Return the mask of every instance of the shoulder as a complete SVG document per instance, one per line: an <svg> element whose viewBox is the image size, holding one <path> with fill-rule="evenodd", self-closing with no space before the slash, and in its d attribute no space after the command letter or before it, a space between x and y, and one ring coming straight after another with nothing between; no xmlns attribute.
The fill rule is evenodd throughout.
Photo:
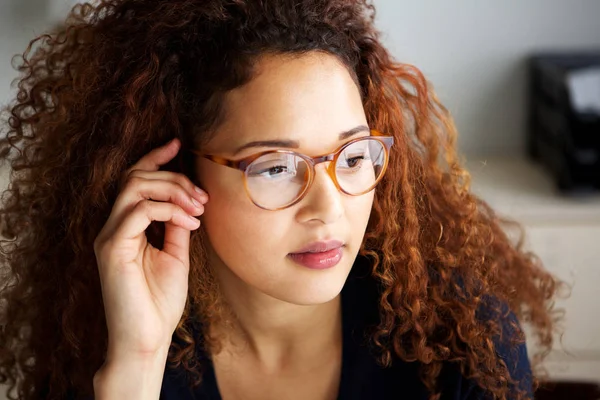
<svg viewBox="0 0 600 400"><path fill-rule="evenodd" d="M508 400L516 398L516 391L520 390L526 392L526 398L533 398L533 378L525 342L519 340L521 328L516 315L509 308L507 304L494 299L494 304L500 307L501 312L485 307L480 310L479 318L495 318L499 324L500 334L495 335L491 338L493 342L497 358L507 366L511 379L516 383L509 385ZM473 379L468 379L461 374L460 369L456 364L446 363L440 376L440 386L445 393L453 393L452 399L477 399L486 400L492 398L488 392L480 387Z"/></svg>
<svg viewBox="0 0 600 400"><path fill-rule="evenodd" d="M518 387L511 387L511 392L516 389L524 390L532 398L532 374L526 344L519 340L522 330L516 314L510 310L508 304L491 295L486 295L476 311L476 317L482 321L492 321L498 324L500 333L490 337L494 345L497 357L506 365L511 377L516 383ZM375 325L379 320L379 287L370 275L371 269L365 259L358 258L352 275L344 292L347 298L342 297L348 318L354 325L354 330L365 332L362 328ZM485 391L477 385L474 381L463 376L457 363L447 362L443 366L438 381L442 394L441 399L485 399L489 398ZM392 380L396 382L400 382L404 385L408 383L405 375L410 375L409 381L418 386L414 379L418 380L418 363L408 363L396 358L390 371L380 370L380 374L387 377L386 381ZM409 370L415 372L407 374Z"/></svg>
<svg viewBox="0 0 600 400"><path fill-rule="evenodd" d="M506 365L511 377L516 383L517 387L511 387L511 389L519 389L525 391L531 398L533 395L533 376L530 363L524 334L519 320L516 315L509 307L507 303L500 300L494 296L488 295L477 313L479 319L486 320L493 320L498 322L500 330L499 334L492 337L498 358Z"/></svg>

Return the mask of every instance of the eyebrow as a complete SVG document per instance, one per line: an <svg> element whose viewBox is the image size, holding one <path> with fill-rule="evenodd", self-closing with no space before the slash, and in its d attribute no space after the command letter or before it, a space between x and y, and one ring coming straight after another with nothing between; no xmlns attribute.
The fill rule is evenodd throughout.
<svg viewBox="0 0 600 400"><path fill-rule="evenodd" d="M234 156L246 149L256 147L264 147L287 148L292 148L296 149L300 147L299 142L294 140L263 140L261 141L253 141L245 144L237 148L233 154ZM360 125L349 130L341 132L338 137L340 141L345 140L359 133L364 132L370 132L370 128L364 125Z"/></svg>

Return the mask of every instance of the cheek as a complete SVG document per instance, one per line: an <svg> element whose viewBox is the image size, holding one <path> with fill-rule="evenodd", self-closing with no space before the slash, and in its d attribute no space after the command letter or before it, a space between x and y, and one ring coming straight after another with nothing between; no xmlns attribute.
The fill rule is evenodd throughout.
<svg viewBox="0 0 600 400"><path fill-rule="evenodd" d="M217 268L226 268L246 284L268 294L278 293L276 288L289 280L283 267L289 244L284 242L290 229L281 212L276 215L260 209L250 202L230 198L220 203L214 203L212 207L207 207L205 214L204 227L210 243L220 262L212 267Z"/></svg>
<svg viewBox="0 0 600 400"><path fill-rule="evenodd" d="M357 229L363 225L366 227L372 209L374 198L374 190L361 196L353 197L349 198L346 204L346 214L351 226L352 227Z"/></svg>
<svg viewBox="0 0 600 400"><path fill-rule="evenodd" d="M359 197L350 198L346 205L346 212L347 222L350 233L347 239L351 240L351 251L357 254L361 246L371 213L373 204L374 197L373 192L358 196Z"/></svg>
<svg viewBox="0 0 600 400"><path fill-rule="evenodd" d="M212 246L222 260L234 270L239 264L259 263L275 253L281 238L289 228L285 222L285 213L280 212L276 214L261 209L254 205L247 197L243 187L240 187L238 191L233 191L215 184L209 193L210 201L206 206L202 221L205 230Z"/></svg>

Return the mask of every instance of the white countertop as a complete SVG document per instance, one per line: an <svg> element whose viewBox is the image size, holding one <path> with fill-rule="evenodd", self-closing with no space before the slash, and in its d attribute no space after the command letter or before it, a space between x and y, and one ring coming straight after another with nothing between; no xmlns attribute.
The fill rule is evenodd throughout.
<svg viewBox="0 0 600 400"><path fill-rule="evenodd" d="M465 166L472 178L472 192L486 201L502 216L506 216L526 223L545 224L600 224L600 192L578 196L569 196L563 195L558 192L550 175L543 167L522 157L501 157L467 156Z"/></svg>

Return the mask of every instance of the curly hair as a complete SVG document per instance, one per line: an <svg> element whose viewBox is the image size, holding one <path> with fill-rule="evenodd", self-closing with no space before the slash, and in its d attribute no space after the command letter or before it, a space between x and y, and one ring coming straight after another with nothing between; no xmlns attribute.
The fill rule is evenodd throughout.
<svg viewBox="0 0 600 400"><path fill-rule="evenodd" d="M360 89L369 125L396 137L387 174L376 189L374 205L360 253L372 259L372 273L382 289L379 301L380 323L372 337L381 364L389 365L393 357L421 363L421 378L434 399L440 397L436 379L444 362L458 362L462 373L499 398L508 398L513 382L506 362L497 356L492 337L501 334L502 309L498 304L493 318L480 318L475 314L488 295L501 300L523 322L530 324L539 344L539 362L551 347L561 319L552 302L562 283L545 271L538 257L522 249L522 239L514 244L505 228L519 224L499 217L486 203L470 192L470 180L455 149L457 132L449 111L440 103L430 83L415 66L396 62L381 42L374 26L375 10L368 0L106 0L74 6L64 24L32 40L16 66L20 72L17 97L4 111L5 132L0 140L0 159L11 166L10 187L4 192L1 209L0 383L6 383L22 399L58 399L74 388L81 394L93 393L92 378L103 362L107 345L107 331L93 242L111 212L122 173L147 152L177 136L185 148L200 147L226 117L222 101L228 91L251 81L258 58L265 54L293 56L316 52L333 55L345 65ZM192 232L189 298L168 355L169 365L184 367L199 385L202 373L196 350L219 345L205 335L194 334L196 322L213 323L223 313L208 270L201 232ZM195 178L190 155L183 152L166 168ZM160 224L152 224L147 233L150 242L160 247L163 231ZM516 324L514 342L524 342L523 330Z"/></svg>

